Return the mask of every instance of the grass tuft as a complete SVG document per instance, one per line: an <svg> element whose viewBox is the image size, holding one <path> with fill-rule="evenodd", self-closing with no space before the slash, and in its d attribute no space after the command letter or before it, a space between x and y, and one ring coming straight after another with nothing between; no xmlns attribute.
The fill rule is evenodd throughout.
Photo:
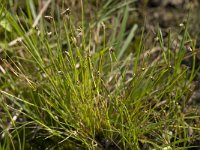
<svg viewBox="0 0 200 150"><path fill-rule="evenodd" d="M168 44L164 41L161 28L157 33L157 40L150 51L146 51L144 43L145 37L145 28L143 31L136 49L129 52L135 33L138 29L138 25L134 24L129 31L127 27L127 22L135 1L128 1L124 2L111 0L99 4L100 7L95 17L87 18L88 9L92 9L96 6L82 0L77 6L80 12L75 14L72 1L66 2L47 1L40 10L40 5L31 0L26 2L26 6L16 15L6 9L7 3L1 5L0 13L12 29L12 35L4 26L4 46L0 52L2 56L0 62L0 107L0 149L14 149L18 150L29 149L163 149L187 149L193 146L192 141L198 140L200 127L194 123L200 116L195 114L186 114L187 104L190 98L193 81L199 69L195 69L195 55L193 55L193 64L192 69L182 65L186 50L184 43L188 41L195 41L190 37L186 25L178 48L173 53L170 45L172 40L168 33ZM67 4L72 7L64 9Z"/></svg>

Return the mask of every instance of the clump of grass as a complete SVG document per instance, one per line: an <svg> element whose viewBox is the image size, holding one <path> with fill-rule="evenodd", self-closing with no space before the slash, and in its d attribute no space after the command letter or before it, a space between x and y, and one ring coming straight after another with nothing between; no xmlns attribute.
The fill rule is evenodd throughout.
<svg viewBox="0 0 200 150"><path fill-rule="evenodd" d="M141 38L136 50L129 54L126 52L138 26L134 25L128 34L126 31L126 25L129 12L132 5L131 1L122 3L109 0L99 12L97 21L92 20L88 23L84 16L85 8L82 2L80 6L82 10L81 21L77 23L75 18L69 14L69 10L57 12L60 16L56 17L52 14L41 18L40 24L31 28L29 22L23 24L18 17L14 16L3 7L6 19L12 27L12 36L21 38L9 45L9 39L5 39L5 45L3 51L4 55L1 66L4 71L0 81L1 85L1 107L0 114L3 119L0 123L1 130L1 138L0 149L29 149L33 148L42 149L114 149L186 149L191 146L192 141L198 138L199 126L194 126L194 124L189 124L189 120L196 120L197 116L185 116L184 112L189 96L191 83L196 74L196 70L185 67L181 65L186 49L184 45L185 41L192 40L187 31L187 26L185 23L184 33L180 42L176 49L178 52L172 52L170 43L172 39L169 34L167 47L163 41L162 31L160 29L157 34L157 43L160 48L155 60L151 57L156 52L148 51L144 51L144 32L142 33ZM30 19L35 14L34 7L28 7L29 16L22 13L23 21ZM104 12L114 6L108 13ZM54 2L51 6L57 6ZM195 54L193 58L195 62Z"/></svg>

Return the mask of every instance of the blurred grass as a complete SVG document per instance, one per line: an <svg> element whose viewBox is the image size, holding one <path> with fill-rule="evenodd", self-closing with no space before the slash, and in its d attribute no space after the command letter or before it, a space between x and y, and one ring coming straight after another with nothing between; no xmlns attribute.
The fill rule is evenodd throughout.
<svg viewBox="0 0 200 150"><path fill-rule="evenodd" d="M106 1L48 1L50 5L45 1L26 1L24 6L17 7L18 3L4 1L1 5L1 15L11 27L11 31L7 31L7 27L2 26L3 45L0 52L1 59L0 64L1 69L0 80L0 115L1 119L0 126L0 149L127 149L187 149L192 146L198 147L192 143L199 138L198 114L190 114L186 116L185 111L191 92L192 81L196 75L195 64L194 62L192 71L187 67L181 64L186 51L185 42L193 40L188 33L187 26L184 25L182 39L176 53L170 50L171 37L168 33L168 46L163 39L162 30L158 30L157 37L152 45L152 49L159 45L157 52L145 51L144 32L140 35L139 41L132 52L126 51L131 47L138 25L134 24L130 29L126 28L130 12L134 11L135 1L110 0ZM39 15L45 7L46 3L46 9L41 16ZM195 54L192 59L195 61Z"/></svg>

